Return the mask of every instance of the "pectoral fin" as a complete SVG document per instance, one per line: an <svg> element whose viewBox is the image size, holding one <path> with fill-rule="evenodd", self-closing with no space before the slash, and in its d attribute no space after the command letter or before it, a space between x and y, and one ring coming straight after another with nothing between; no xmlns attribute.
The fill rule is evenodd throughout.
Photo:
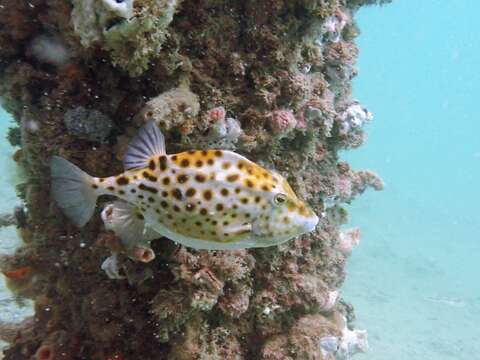
<svg viewBox="0 0 480 360"><path fill-rule="evenodd" d="M249 223L244 223L242 224L234 224L227 226L223 227L222 231L224 235L229 237L230 238L234 238L250 234L252 231L252 225Z"/></svg>
<svg viewBox="0 0 480 360"><path fill-rule="evenodd" d="M137 207L124 201L119 200L107 205L102 212L101 215L107 230L111 230L121 239L123 244L127 250L132 248L138 244L148 244L153 239L160 237L160 235L154 231L146 227L144 217Z"/></svg>

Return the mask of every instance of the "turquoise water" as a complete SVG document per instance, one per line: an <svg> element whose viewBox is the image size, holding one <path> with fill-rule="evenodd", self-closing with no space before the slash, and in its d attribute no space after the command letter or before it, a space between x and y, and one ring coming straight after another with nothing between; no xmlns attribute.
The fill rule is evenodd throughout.
<svg viewBox="0 0 480 360"><path fill-rule="evenodd" d="M472 360L480 358L480 261L480 226L478 204L480 197L480 114L478 97L480 93L480 40L477 23L480 1L398 0L386 7L370 7L360 11L358 20L362 33L359 42L361 53L359 61L360 75L355 81L354 94L375 114L375 121L368 127L369 139L364 148L343 154L357 168L370 168L380 173L387 185L383 193L369 193L355 201L350 208L351 222L362 229L362 242L350 259L344 295L356 305L357 327L368 329L371 351L357 359L382 360L426 359L431 360Z"/></svg>
<svg viewBox="0 0 480 360"><path fill-rule="evenodd" d="M0 143L0 167L2 170L2 174L0 177L0 214L11 213L13 209L16 205L20 205L20 200L16 197L15 188L15 181L16 173L14 164L12 160L14 149L4 140L7 133L8 127L12 124L10 115L0 108L0 139L3 139ZM15 249L17 241L17 235L14 227L0 227L0 237L2 240L0 243L0 254L11 254Z"/></svg>
<svg viewBox="0 0 480 360"><path fill-rule="evenodd" d="M6 141L0 141L0 169L2 169L2 174L0 177L0 214L11 213L14 207L21 204L15 193L16 170L12 158L14 150ZM6 288L4 276L0 276L0 321L15 322L21 321L24 317L33 314L31 304L27 301L23 301L24 306L19 307L12 295ZM15 227L0 227L0 254L13 254L16 248L20 243ZM11 118L4 110L0 108L0 138L5 140L8 128L11 124ZM0 342L0 349L6 344L1 341ZM0 360L2 356L0 353Z"/></svg>

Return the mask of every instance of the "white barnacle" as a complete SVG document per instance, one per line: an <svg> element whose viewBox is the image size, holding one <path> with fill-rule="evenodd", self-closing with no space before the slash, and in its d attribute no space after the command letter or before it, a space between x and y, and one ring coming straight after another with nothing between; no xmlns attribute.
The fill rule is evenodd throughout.
<svg viewBox="0 0 480 360"><path fill-rule="evenodd" d="M125 279L125 276L120 275L120 270L118 262L118 255L115 253L109 257L105 259L101 266L101 268L106 274L110 279Z"/></svg>
<svg viewBox="0 0 480 360"><path fill-rule="evenodd" d="M128 19L132 17L133 15L133 0L101 0L105 8L106 8L117 15L124 18Z"/></svg>

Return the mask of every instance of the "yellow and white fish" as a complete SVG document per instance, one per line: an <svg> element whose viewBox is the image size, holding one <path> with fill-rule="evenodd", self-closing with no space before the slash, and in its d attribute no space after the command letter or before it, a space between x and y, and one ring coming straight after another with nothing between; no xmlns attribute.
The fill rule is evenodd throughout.
<svg viewBox="0 0 480 360"><path fill-rule="evenodd" d="M164 137L154 122L148 122L130 144L124 159L125 173L107 178L91 177L76 166L61 157L53 157L50 164L52 192L58 205L72 222L80 227L86 224L94 213L97 197L103 195L113 195L123 200L114 202L108 210L109 223L116 233L128 243L138 243L147 242L159 234L186 246L201 249L232 249L269 246L279 244L299 235L312 231L318 223L318 217L305 203L299 200L285 179L277 173L266 170L242 156L231 151L213 150L201 150L184 152L172 155L166 155ZM112 215L120 214L112 221Z"/></svg>

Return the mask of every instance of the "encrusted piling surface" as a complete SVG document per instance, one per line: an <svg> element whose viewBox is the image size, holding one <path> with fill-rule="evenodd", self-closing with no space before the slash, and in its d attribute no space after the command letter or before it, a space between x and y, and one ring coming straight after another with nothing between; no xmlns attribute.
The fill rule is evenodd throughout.
<svg viewBox="0 0 480 360"><path fill-rule="evenodd" d="M336 292L345 278L345 261L359 240L359 230L339 230L348 221L344 205L368 188L382 189L382 181L371 171L356 171L338 158L338 150L359 147L366 138L362 126L371 119L371 114L350 96L357 55L355 13L361 5L388 1L336 0L138 0L132 1L0 0L0 94L3 107L12 114L18 124L9 133L10 142L20 147L14 158L26 175L17 189L26 206L21 219L16 221L23 243L14 256L1 257L0 268L14 293L35 300L35 318L17 326L0 324L0 335L11 343L4 351L5 360L34 359L156 359L345 359L355 352L366 350L366 333L352 329L353 310ZM104 199L100 199L97 213L84 229L77 229L66 220L50 196L48 165L51 155L61 155L94 176L108 176L122 172L121 160L129 141L139 128L147 120L155 120L165 134L168 153L214 147L228 148L284 175L300 197L306 200L321 218L316 231L273 248L229 251L200 251L180 246L163 237L151 242L157 258L146 264L121 255L119 260L124 280L109 279L99 266L119 242L113 233L106 231L99 215Z"/></svg>

